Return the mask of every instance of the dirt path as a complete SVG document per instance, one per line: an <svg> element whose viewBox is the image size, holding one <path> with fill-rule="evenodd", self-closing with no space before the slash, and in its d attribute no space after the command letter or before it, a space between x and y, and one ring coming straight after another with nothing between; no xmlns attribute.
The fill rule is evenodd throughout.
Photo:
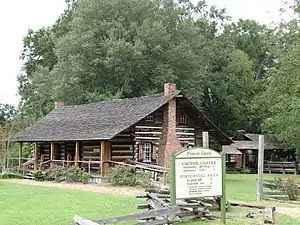
<svg viewBox="0 0 300 225"><path fill-rule="evenodd" d="M300 208L296 208L280 207L276 207L276 212L280 213L281 214L282 214L296 218L300 218Z"/></svg>
<svg viewBox="0 0 300 225"><path fill-rule="evenodd" d="M31 185L48 187L65 188L80 190L96 192L103 193L107 193L120 195L135 196L135 195L143 193L143 189L138 188L134 187L116 187L111 185L105 184L90 184L72 183L60 182L62 183L48 182L39 182L31 180L13 179L0 179L0 182L16 183L23 184Z"/></svg>

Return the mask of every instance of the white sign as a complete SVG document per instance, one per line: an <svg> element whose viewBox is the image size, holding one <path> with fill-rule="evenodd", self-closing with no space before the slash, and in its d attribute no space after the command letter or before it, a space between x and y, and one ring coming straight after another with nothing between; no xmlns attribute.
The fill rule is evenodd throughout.
<svg viewBox="0 0 300 225"><path fill-rule="evenodd" d="M192 148L183 151L176 154L175 165L176 196L177 199L190 198L221 196L222 194L222 159L220 153L216 152L215 150L202 148Z"/></svg>

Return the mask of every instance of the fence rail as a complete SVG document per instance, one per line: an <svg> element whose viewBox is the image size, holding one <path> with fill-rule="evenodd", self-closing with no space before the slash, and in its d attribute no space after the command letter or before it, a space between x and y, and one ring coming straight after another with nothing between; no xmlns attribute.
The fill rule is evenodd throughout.
<svg viewBox="0 0 300 225"><path fill-rule="evenodd" d="M272 172L277 173L284 173L282 174L289 173L295 173L296 169L296 163L294 162L283 162L269 161L265 161L264 164L264 172L269 172L271 174ZM300 166L300 164L298 164L298 169Z"/></svg>

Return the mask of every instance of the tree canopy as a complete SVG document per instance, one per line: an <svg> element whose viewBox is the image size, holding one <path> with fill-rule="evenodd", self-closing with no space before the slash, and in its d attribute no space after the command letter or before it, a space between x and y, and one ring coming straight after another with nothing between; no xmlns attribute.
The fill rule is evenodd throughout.
<svg viewBox="0 0 300 225"><path fill-rule="evenodd" d="M23 42L24 46L21 57L25 65L18 78L20 99L19 114L22 125L28 125L50 112L54 106L54 101L63 101L67 104L78 104L114 98L132 97L159 92L164 82L175 82L181 90L221 128L230 135L238 129L245 129L251 132L270 132L278 134L288 145L296 146L300 137L298 117L299 68L300 64L299 57L300 45L298 20L294 19L271 28L251 20L240 20L232 23L226 10L207 6L203 0L195 4L188 0L177 1L173 0L79 0L75 1L67 1L68 6L65 11L52 26L29 31ZM294 9L298 13L299 5L296 1Z"/></svg>

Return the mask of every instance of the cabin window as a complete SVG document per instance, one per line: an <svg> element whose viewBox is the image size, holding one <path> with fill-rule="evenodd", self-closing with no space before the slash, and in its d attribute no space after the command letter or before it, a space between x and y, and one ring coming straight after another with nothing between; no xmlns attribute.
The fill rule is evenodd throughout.
<svg viewBox="0 0 300 225"><path fill-rule="evenodd" d="M154 116L152 115L148 115L145 119L145 121L150 122L154 121Z"/></svg>
<svg viewBox="0 0 300 225"><path fill-rule="evenodd" d="M145 142L143 145L143 162L151 162L152 148L152 143L148 142Z"/></svg>
<svg viewBox="0 0 300 225"><path fill-rule="evenodd" d="M179 116L179 123L182 124L186 124L187 122L187 117L185 113L180 113Z"/></svg>

